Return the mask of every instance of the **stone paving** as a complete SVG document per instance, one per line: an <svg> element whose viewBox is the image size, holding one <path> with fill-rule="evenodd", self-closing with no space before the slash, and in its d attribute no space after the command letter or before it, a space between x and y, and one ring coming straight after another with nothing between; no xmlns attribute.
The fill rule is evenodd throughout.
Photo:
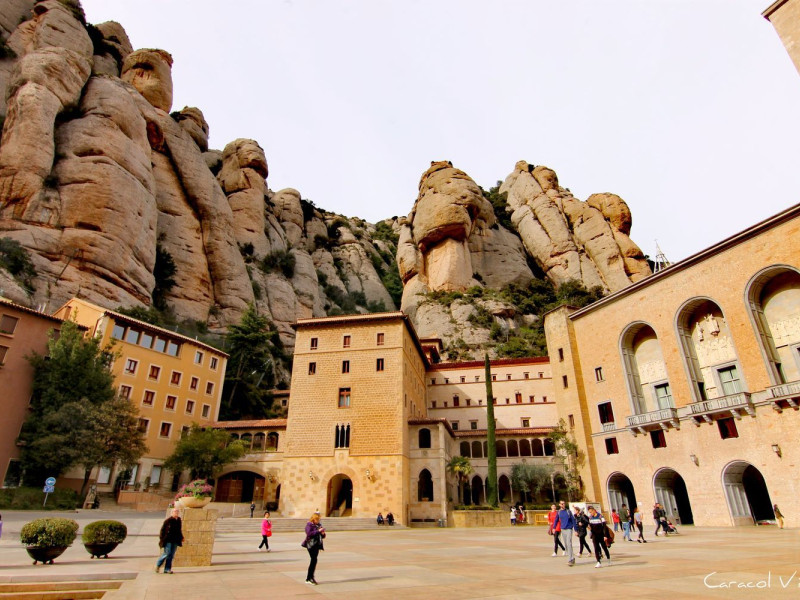
<svg viewBox="0 0 800 600"><path fill-rule="evenodd" d="M217 534L213 566L177 569L174 575L157 574L152 570L157 552L157 534L163 515L125 515L123 519L129 526L130 538L106 560L91 560L78 540L53 566L32 566L15 533L19 528L7 522L0 544L0 582L60 577L136 576L105 596L111 600L155 599L187 597L194 599L326 598L337 600L384 599L445 600L490 598L494 600L575 598L580 600L614 598L753 598L800 598L800 537L797 530L778 530L773 527L727 529L682 527L680 536L648 538L649 544L624 542L620 534L612 548L612 564L596 570L594 558L578 558L575 567L567 566L565 557L551 557L552 545L544 527L521 526L492 529L411 529L330 533L319 559L316 588L304 583L308 555L300 545L304 532L275 534L270 541L271 553L256 552L260 537L242 534ZM97 519L108 515L91 514Z"/></svg>

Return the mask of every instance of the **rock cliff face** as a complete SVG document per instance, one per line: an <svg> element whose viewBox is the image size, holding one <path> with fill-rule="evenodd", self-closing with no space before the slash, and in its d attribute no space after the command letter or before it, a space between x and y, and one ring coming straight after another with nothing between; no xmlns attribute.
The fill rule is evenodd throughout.
<svg viewBox="0 0 800 600"><path fill-rule="evenodd" d="M53 310L75 294L106 307L165 306L180 319L200 321L217 330L237 321L249 302L275 322L285 345L293 346L292 324L297 318L393 308L400 304L413 318L421 335L457 340L475 348L489 341L490 328L483 314L509 330L524 322L516 307L496 297L448 304L430 301L430 294L528 285L543 274L558 286L572 280L614 291L650 273L640 250L629 238L631 215L625 202L612 194L594 194L584 203L559 186L554 171L520 162L499 188L508 203L498 208L467 174L447 162L434 162L421 178L418 198L409 216L374 225L321 210L294 189L270 190L267 158L256 140L236 139L220 151L208 148L209 125L198 107L172 112L172 57L162 49L134 49L121 24L87 25L78 0L4 0L0 18L0 115L4 119L0 141L0 236L21 244L30 254L36 273L31 291L0 269L0 292L21 303Z"/></svg>

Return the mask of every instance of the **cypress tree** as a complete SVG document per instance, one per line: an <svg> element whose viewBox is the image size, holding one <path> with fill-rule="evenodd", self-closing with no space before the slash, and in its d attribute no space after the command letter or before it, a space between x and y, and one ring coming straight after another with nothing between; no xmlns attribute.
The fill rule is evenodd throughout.
<svg viewBox="0 0 800 600"><path fill-rule="evenodd" d="M487 504L492 507L498 507L497 474L497 463L495 433L494 402L490 364L488 354L485 354L485 374L487 397L487 441L488 451L487 455L488 461Z"/></svg>

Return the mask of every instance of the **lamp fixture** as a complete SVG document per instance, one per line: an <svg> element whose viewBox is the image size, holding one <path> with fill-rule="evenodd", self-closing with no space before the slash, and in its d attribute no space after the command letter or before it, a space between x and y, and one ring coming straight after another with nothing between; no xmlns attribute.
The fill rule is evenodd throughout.
<svg viewBox="0 0 800 600"><path fill-rule="evenodd" d="M777 443L771 445L772 450L779 458L782 457L782 452L780 447Z"/></svg>
<svg viewBox="0 0 800 600"><path fill-rule="evenodd" d="M270 483L274 483L276 481L276 477L272 474L268 474L267 478Z"/></svg>
<svg viewBox="0 0 800 600"><path fill-rule="evenodd" d="M316 480L316 477L312 471L309 471L309 477L312 481Z"/></svg>
<svg viewBox="0 0 800 600"><path fill-rule="evenodd" d="M365 471L365 475L368 481L373 481L374 477L374 476L370 469L366 469Z"/></svg>
<svg viewBox="0 0 800 600"><path fill-rule="evenodd" d="M692 462L697 466L699 466L699 460L696 454L690 454L689 457L691 461Z"/></svg>

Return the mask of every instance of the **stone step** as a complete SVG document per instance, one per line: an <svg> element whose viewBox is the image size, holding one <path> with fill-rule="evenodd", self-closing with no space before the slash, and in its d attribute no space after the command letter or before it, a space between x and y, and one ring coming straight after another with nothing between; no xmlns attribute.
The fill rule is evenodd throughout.
<svg viewBox="0 0 800 600"><path fill-rule="evenodd" d="M331 531L366 530L390 529L387 525L379 526L373 517L330 517L322 519L322 523L326 530ZM224 518L217 521L216 528L217 534L228 533L245 533L260 534L262 518ZM307 518L272 518L272 532L300 532L304 531ZM397 524L393 527L403 528Z"/></svg>
<svg viewBox="0 0 800 600"><path fill-rule="evenodd" d="M23 600L67 600L71 599L82 600L103 598L106 592L119 589L123 581L99 580L85 581L44 581L5 583L0 583L0 599L7 598L13 598Z"/></svg>

